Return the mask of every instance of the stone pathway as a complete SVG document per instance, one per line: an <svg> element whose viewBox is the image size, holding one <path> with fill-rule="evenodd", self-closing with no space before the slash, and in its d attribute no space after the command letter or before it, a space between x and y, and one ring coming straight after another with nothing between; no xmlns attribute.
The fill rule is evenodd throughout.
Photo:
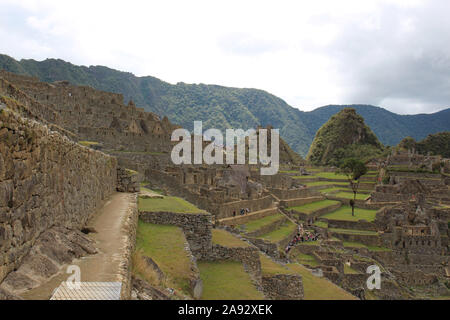
<svg viewBox="0 0 450 320"><path fill-rule="evenodd" d="M123 228L128 211L135 201L135 195L127 193L115 193L93 217L87 225L95 229L96 233L91 233L87 236L95 241L98 252L97 254L87 256L72 262L72 265L79 266L81 273L81 282L121 282L121 277L119 272L122 259L125 252L125 231ZM55 276L48 282L39 287L25 293L21 296L26 299L32 299L45 300L50 299L56 288L58 288L63 281L66 281L71 274L65 273L68 266L64 266L60 273Z"/></svg>
<svg viewBox="0 0 450 320"><path fill-rule="evenodd" d="M81 282L79 288L69 288L65 281L57 289L50 300L120 300L121 292L121 282Z"/></svg>

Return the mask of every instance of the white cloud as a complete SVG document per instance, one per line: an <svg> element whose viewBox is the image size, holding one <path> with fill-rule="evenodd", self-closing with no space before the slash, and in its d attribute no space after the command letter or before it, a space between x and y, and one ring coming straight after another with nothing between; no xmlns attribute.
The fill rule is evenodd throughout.
<svg viewBox="0 0 450 320"><path fill-rule="evenodd" d="M448 57L442 43L450 34L450 26L442 6L449 10L447 2L397 1L251 1L123 1L100 1L0 0L0 51L16 58L59 58L82 65L104 65L140 75L153 75L171 83L182 82L219 84L228 86L261 88L279 96L295 107L306 110L328 104L347 103L373 103L403 113L410 113L410 110L429 111L444 107L447 96L429 88L421 88L422 94L413 94L421 85L434 87L433 72L438 74L438 81L447 81L446 86L440 86L440 90L448 88ZM420 82L422 72L434 66L436 70L428 70L426 79ZM416 81L406 81L412 76Z"/></svg>

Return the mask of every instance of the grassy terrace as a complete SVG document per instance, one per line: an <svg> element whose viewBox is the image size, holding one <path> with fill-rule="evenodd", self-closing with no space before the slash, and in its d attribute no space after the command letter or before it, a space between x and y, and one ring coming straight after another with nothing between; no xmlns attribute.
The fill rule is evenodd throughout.
<svg viewBox="0 0 450 320"><path fill-rule="evenodd" d="M343 243L344 247L353 248L366 248L370 251L384 252L391 251L393 251L390 249L385 247L369 246L366 245L361 243L355 242L348 242L344 241Z"/></svg>
<svg viewBox="0 0 450 320"><path fill-rule="evenodd" d="M213 262L198 261L198 265L200 272L200 276L203 282L203 291L202 300L232 300L236 299L249 300L253 300L264 299L264 295L257 290L252 283L250 276L245 271L242 264L238 262L227 261Z"/></svg>
<svg viewBox="0 0 450 320"><path fill-rule="evenodd" d="M227 247L248 247L249 245L248 243L238 238L225 230L219 229L212 229L212 240L213 244L216 244L221 245Z"/></svg>
<svg viewBox="0 0 450 320"><path fill-rule="evenodd" d="M288 266L289 268L302 276L303 285L304 289L304 299L307 300L356 300L356 298L347 292L326 279L317 277L313 275L309 270L302 266L298 264L289 264Z"/></svg>
<svg viewBox="0 0 450 320"><path fill-rule="evenodd" d="M168 277L175 287L175 289L181 290L187 293L190 287L189 280L191 273L191 262L185 250L185 238L181 229L177 227L173 226L149 224L139 221L138 226L136 240L136 250L141 252L146 256L150 257L156 262L163 272Z"/></svg>
<svg viewBox="0 0 450 320"><path fill-rule="evenodd" d="M361 219L371 222L375 220L377 210L371 210L367 209L355 208L355 216L352 216L351 211L351 207L349 206L343 206L336 210L321 217L324 218L334 220L353 221L357 221Z"/></svg>
<svg viewBox="0 0 450 320"><path fill-rule="evenodd" d="M300 254L295 257L296 261L301 264L304 265L308 265L312 267L314 267L318 266L318 262L314 256L312 255L300 253Z"/></svg>
<svg viewBox="0 0 450 320"><path fill-rule="evenodd" d="M266 217L256 220L250 221L247 223L240 226L244 227L246 232L252 232L257 230L264 226L265 226L280 220L284 218L284 215L279 214L275 214L275 215L266 216Z"/></svg>
<svg viewBox="0 0 450 320"><path fill-rule="evenodd" d="M282 265L275 262L266 256L260 253L260 258L262 273L265 275L286 274L292 274L295 273L291 270L287 268Z"/></svg>
<svg viewBox="0 0 450 320"><path fill-rule="evenodd" d="M300 176L292 176L293 179L313 179L317 180L317 177L313 175L302 175Z"/></svg>
<svg viewBox="0 0 450 320"><path fill-rule="evenodd" d="M315 176L327 179L331 179L335 180L337 179L342 180L346 180L348 179L346 175L342 174L337 174L333 172L318 172L320 173L316 173Z"/></svg>
<svg viewBox="0 0 450 320"><path fill-rule="evenodd" d="M343 182L345 181L340 182L324 181L316 181L312 182L305 182L303 183L309 187L318 186L323 186L327 185L331 186L336 185L340 185L345 186L349 184L348 182Z"/></svg>
<svg viewBox="0 0 450 320"><path fill-rule="evenodd" d="M294 232L297 227L295 224L288 220L277 229L268 233L262 235L258 237L262 239L267 240L273 243L276 243L284 239Z"/></svg>
<svg viewBox="0 0 450 320"><path fill-rule="evenodd" d="M377 235L377 232L373 231L361 230L345 229L335 228L329 228L329 230L336 233L347 234L366 235Z"/></svg>
<svg viewBox="0 0 450 320"><path fill-rule="evenodd" d="M323 194L336 192L343 191L341 187L332 187L328 188L319 190L319 192Z"/></svg>
<svg viewBox="0 0 450 320"><path fill-rule="evenodd" d="M314 225L318 227L324 228L328 228L328 223L326 222L321 221L317 221L313 223L315 224Z"/></svg>
<svg viewBox="0 0 450 320"><path fill-rule="evenodd" d="M339 192L334 194L333 195L333 196L341 198L349 199L353 199L354 196L353 193L349 192ZM356 198L358 200L365 200L369 195L365 193L357 193Z"/></svg>
<svg viewBox="0 0 450 320"><path fill-rule="evenodd" d="M318 201L299 206L291 207L287 208L287 210L293 210L304 213L309 214L316 211L339 203L339 201L331 200L320 200L322 201Z"/></svg>
<svg viewBox="0 0 450 320"><path fill-rule="evenodd" d="M200 209L183 199L178 197L164 196L164 199L147 199L139 198L139 211L156 212L163 212L186 213L206 213L206 211Z"/></svg>
<svg viewBox="0 0 450 320"><path fill-rule="evenodd" d="M79 141L78 143L81 145L88 147L95 146L95 145L99 145L99 143L94 141Z"/></svg>
<svg viewBox="0 0 450 320"><path fill-rule="evenodd" d="M347 274L357 274L360 272L358 272L346 264L344 264L344 273Z"/></svg>

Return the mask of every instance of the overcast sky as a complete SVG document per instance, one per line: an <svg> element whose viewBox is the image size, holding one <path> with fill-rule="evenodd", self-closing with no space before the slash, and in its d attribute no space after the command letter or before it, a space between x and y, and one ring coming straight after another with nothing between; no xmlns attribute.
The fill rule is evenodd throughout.
<svg viewBox="0 0 450 320"><path fill-rule="evenodd" d="M37 59L58 58L80 65L103 65L142 76L151 75L172 83L178 82L216 84L228 86L259 88L279 96L293 106L302 110L310 110L328 104L374 104L401 114L428 113L450 107L450 0L425 1L401 0L379 1L298 1L249 1L245 0L165 1L105 1L89 0L65 1L0 0L0 52L18 59L27 58Z"/></svg>

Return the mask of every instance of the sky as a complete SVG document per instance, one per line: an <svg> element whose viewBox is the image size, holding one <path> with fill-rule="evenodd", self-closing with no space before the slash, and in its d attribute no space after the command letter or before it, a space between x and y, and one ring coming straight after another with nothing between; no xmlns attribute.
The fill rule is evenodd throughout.
<svg viewBox="0 0 450 320"><path fill-rule="evenodd" d="M292 106L305 111L329 104L373 104L401 114L431 113L450 107L450 0L425 1L413 0L316 1L214 0L147 1L53 0L0 0L0 52L18 59L34 59L59 58L78 65L102 65L143 76L150 75L174 84L178 82L216 84L227 86L263 89L283 99Z"/></svg>

